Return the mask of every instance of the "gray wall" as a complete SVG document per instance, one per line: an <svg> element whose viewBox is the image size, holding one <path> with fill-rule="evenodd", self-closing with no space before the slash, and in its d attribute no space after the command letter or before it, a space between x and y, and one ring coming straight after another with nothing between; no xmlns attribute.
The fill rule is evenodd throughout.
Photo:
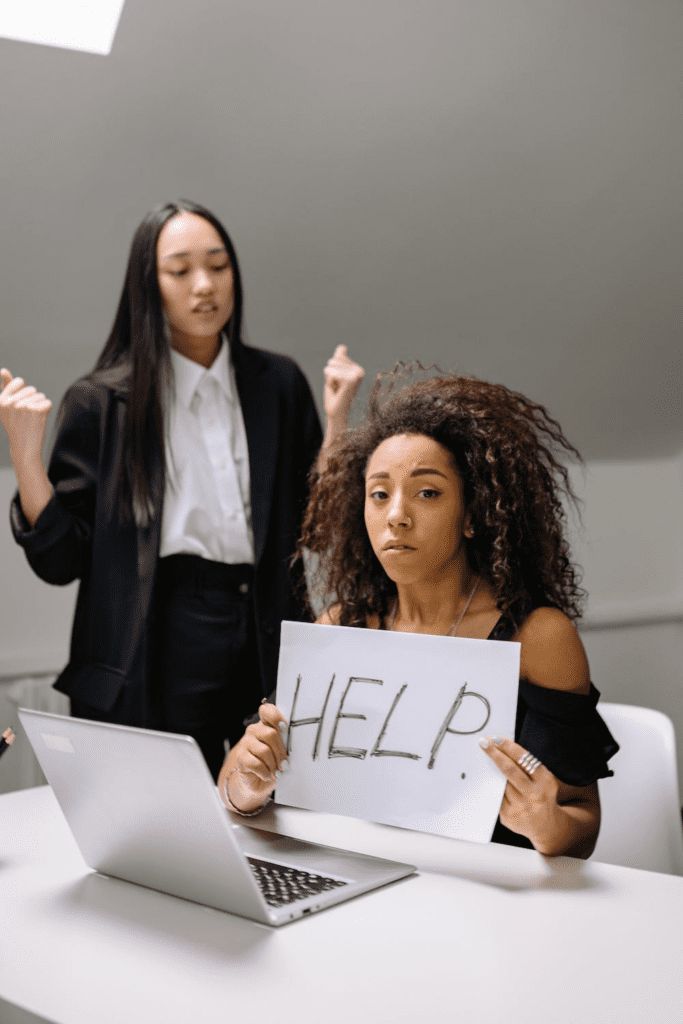
<svg viewBox="0 0 683 1024"><path fill-rule="evenodd" d="M301 363L319 394L321 369L335 344L345 341L371 372L414 356L505 382L547 404L588 459L615 459L672 455L683 446L680 416L682 81L680 56L683 16L680 0L420 0L193 0L127 0L109 58L0 40L0 225L1 361L58 400L69 382L92 366L112 319L131 233L147 207L182 194L214 208L233 232L243 267L248 335L253 344L289 352ZM4 432L0 441L0 465L10 465Z"/></svg>
<svg viewBox="0 0 683 1024"><path fill-rule="evenodd" d="M303 365L318 395L326 356L342 341L371 372L414 357L504 382L547 404L590 463L585 492L587 535L574 541L592 598L584 634L597 684L608 700L659 707L676 722L683 783L683 562L680 548L681 458L681 406L683 86L683 6L677 0L253 0L127 0L112 53L108 58L0 40L0 291L1 301L0 362L44 389L56 403L69 383L92 366L111 324L132 231L145 211L159 201L184 195L214 208L233 233L244 272L248 336L254 345L289 352ZM31 574L5 528L0 537L5 591L14 597L0 618L0 676L56 670L65 662L74 592L47 588ZM10 469L0 470L0 505L5 508L14 485ZM5 434L1 433L0 466L10 466Z"/></svg>

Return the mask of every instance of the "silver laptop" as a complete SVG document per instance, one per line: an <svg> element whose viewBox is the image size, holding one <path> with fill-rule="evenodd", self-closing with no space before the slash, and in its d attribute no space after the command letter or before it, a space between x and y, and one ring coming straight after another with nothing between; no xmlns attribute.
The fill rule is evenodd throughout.
<svg viewBox="0 0 683 1024"><path fill-rule="evenodd" d="M248 826L235 825L223 804L198 746L192 737L108 724L19 708L20 719L87 864L99 872L271 925L282 925L413 873L413 866L300 841Z"/></svg>

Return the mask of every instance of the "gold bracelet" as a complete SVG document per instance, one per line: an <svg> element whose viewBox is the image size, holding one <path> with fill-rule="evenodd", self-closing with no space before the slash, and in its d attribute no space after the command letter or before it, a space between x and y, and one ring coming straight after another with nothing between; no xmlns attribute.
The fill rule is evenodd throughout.
<svg viewBox="0 0 683 1024"><path fill-rule="evenodd" d="M252 817L261 813L273 798L271 793L264 803L253 811L246 812L239 809L233 804L229 797L228 788L229 781L234 774L240 770L236 767L233 767L224 779L222 788L221 795L228 808L235 813L244 817Z"/></svg>

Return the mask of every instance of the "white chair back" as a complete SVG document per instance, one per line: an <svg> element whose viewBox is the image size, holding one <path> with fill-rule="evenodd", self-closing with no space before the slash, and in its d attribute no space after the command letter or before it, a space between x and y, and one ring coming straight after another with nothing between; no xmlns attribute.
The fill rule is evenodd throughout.
<svg viewBox="0 0 683 1024"><path fill-rule="evenodd" d="M621 749L609 762L615 777L601 780L599 784L602 813L600 833L592 859L604 862L683 876L683 834L677 774L675 734L671 720L664 714L656 710L621 704L600 703L597 708Z"/></svg>

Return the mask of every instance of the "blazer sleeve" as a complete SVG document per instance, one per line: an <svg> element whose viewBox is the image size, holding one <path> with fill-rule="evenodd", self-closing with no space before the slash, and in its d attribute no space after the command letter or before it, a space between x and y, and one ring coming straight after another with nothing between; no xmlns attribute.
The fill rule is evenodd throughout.
<svg viewBox="0 0 683 1024"><path fill-rule="evenodd" d="M23 547L29 563L38 576L48 583L66 585L86 572L91 558L100 444L101 405L94 386L86 381L79 381L67 391L58 414L55 442L48 469L48 476L54 488L54 494L32 529L21 508L18 492L11 503L10 520L15 540Z"/></svg>

